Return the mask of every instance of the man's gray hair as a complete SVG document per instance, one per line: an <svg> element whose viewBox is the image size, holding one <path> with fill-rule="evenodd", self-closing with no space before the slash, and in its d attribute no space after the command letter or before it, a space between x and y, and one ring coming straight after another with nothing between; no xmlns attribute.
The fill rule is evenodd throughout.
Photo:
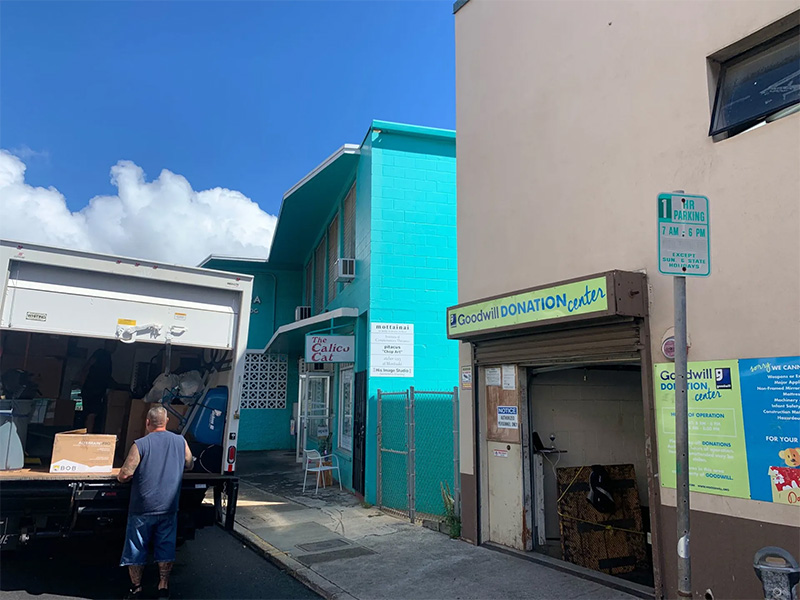
<svg viewBox="0 0 800 600"><path fill-rule="evenodd" d="M156 405L149 409L147 414L147 418L150 422L150 424L156 427L161 427L166 425L168 418L166 409L160 405Z"/></svg>

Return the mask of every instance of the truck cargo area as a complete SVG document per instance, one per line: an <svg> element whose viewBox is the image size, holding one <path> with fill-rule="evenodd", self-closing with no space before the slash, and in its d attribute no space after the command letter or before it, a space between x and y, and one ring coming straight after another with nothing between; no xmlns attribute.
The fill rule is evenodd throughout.
<svg viewBox="0 0 800 600"><path fill-rule="evenodd" d="M0 372L7 398L4 403L14 410L14 422L24 450L26 473L59 478L60 473L48 473L56 433L87 427L86 411L81 394L81 375L96 352L107 352L111 359L112 381L89 433L116 435L117 440L113 467L120 467L133 441L145 434L145 415L151 404L144 400L159 375L168 371L175 377L194 372L207 380L206 390L218 388L226 393L231 360L229 351L146 343L126 344L116 340L12 331L0 332ZM192 425L202 416L204 406L202 396L195 404L189 399L176 398L167 404L169 415L168 429L185 435L198 461L197 469L205 473L222 473L222 438L226 410L218 410L217 424L219 441L215 444L203 443L194 438ZM20 473L16 470L1 470L3 480ZM75 473L73 477L86 477L88 473Z"/></svg>
<svg viewBox="0 0 800 600"><path fill-rule="evenodd" d="M0 307L0 549L7 550L40 538L106 534L122 536L127 518L130 487L115 478L134 440L145 435L148 408L160 403L168 412L168 429L184 436L197 460L191 471L184 474L180 497L179 539L191 539L195 529L216 521L232 528L238 487L235 471L239 399L252 289L252 276L0 240L0 272L4 276Z"/></svg>
<svg viewBox="0 0 800 600"><path fill-rule="evenodd" d="M181 492L180 539L192 539L196 528L219 522L232 524L238 482L224 473L223 436L227 407L217 407L216 423L217 433L197 429L209 420L204 402L209 390L227 390L230 374L230 352L176 345L169 348L162 344L127 344L113 340L4 330L0 335L0 371L7 399L0 402L0 408L11 408L16 432L24 451L24 467L15 469L0 469L0 491L3 503L0 524L0 548L9 549L38 538L121 533L126 519L130 485L117 483L116 476L133 441L146 434L145 421L147 410L154 405L143 400L158 377L167 370L176 378L187 373L200 374L207 383L199 398L173 399L169 404L169 430L184 434L197 461L192 472L186 472ZM86 426L80 380L76 380L96 351L102 349L112 358L112 382L92 432L116 436L113 469L105 473L50 473L55 435ZM4 437L1 441L7 449L10 441ZM0 456L8 454L0 447Z"/></svg>

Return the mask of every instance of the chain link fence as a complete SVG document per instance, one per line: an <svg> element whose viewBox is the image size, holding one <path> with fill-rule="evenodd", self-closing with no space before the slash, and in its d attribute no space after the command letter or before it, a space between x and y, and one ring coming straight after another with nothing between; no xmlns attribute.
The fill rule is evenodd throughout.
<svg viewBox="0 0 800 600"><path fill-rule="evenodd" d="M458 388L448 391L418 391L412 387L407 390L396 392L377 391L378 435L378 487L377 501L380 508L407 516L411 522L424 519L441 520L447 516L444 491L453 498L456 516L460 514L460 496L458 418Z"/></svg>

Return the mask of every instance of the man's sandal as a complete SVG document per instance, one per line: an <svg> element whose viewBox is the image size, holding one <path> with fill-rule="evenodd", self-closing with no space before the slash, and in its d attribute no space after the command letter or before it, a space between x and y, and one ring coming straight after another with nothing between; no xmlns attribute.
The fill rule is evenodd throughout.
<svg viewBox="0 0 800 600"><path fill-rule="evenodd" d="M141 585L137 586L131 586L126 596L125 595L125 600L138 600L143 598L143 589Z"/></svg>

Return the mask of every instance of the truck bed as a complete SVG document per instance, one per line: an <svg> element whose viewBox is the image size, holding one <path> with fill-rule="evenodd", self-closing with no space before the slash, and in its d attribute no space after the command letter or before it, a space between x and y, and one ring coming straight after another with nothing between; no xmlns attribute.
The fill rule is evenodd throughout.
<svg viewBox="0 0 800 600"><path fill-rule="evenodd" d="M81 480L115 480L120 469L116 468L109 473L49 473L49 468L46 466L36 466L15 470L0 470L0 485L3 481L50 480L68 480L72 481Z"/></svg>
<svg viewBox="0 0 800 600"><path fill-rule="evenodd" d="M49 473L47 464L15 470L0 471L0 551L8 550L31 543L36 539L99 535L120 536L124 533L132 485L116 481L119 468L109 473ZM219 523L229 529L233 527L239 480L233 475L185 472L181 487L178 520L178 534L181 539L192 539L197 528ZM207 492L212 492L213 496L207 498Z"/></svg>
<svg viewBox="0 0 800 600"><path fill-rule="evenodd" d="M0 470L0 485L5 481L31 481L54 480L81 481L115 481L120 469L115 467L110 473L50 473L47 465L41 465L15 470ZM193 472L184 474L184 480L200 480L204 481L222 479L228 476L217 473L199 473Z"/></svg>

